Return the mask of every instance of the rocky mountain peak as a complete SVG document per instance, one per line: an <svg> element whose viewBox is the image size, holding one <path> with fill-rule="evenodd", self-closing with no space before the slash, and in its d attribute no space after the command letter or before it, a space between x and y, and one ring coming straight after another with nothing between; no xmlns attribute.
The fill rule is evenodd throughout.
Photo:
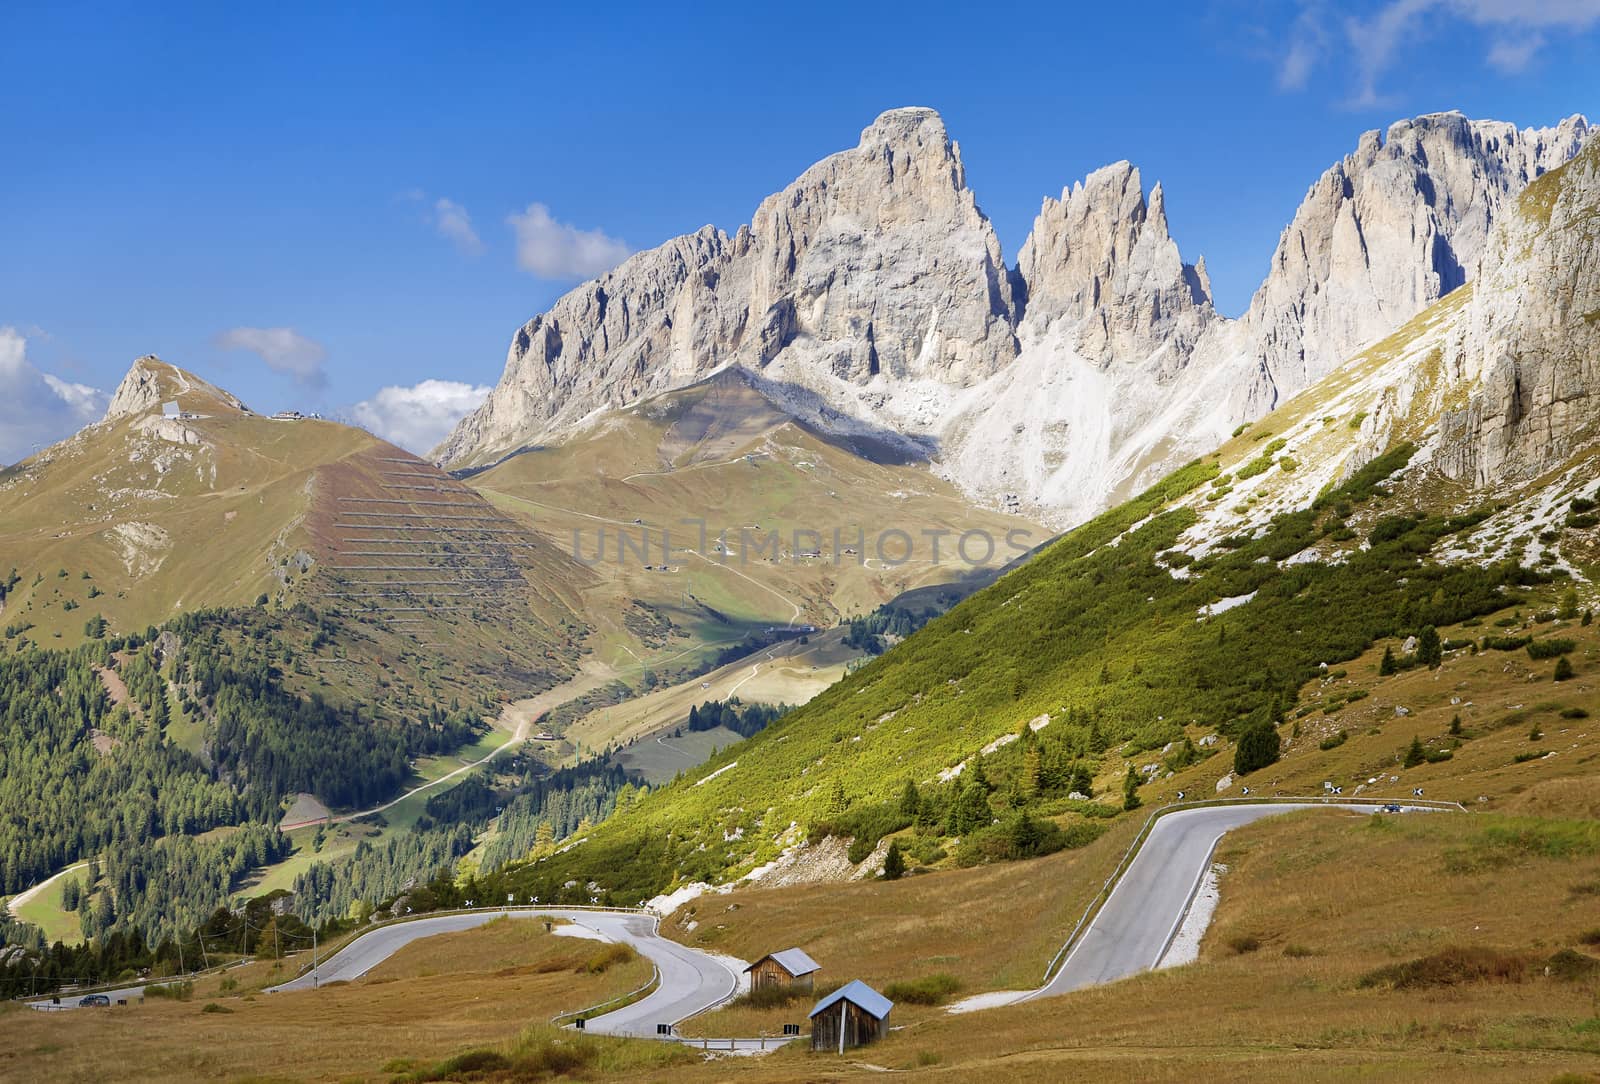
<svg viewBox="0 0 1600 1084"><path fill-rule="evenodd" d="M517 333L500 386L433 454L441 464L483 463L579 423L594 411L693 382L730 363L759 372L772 392L797 406L824 403L858 419L886 406L885 389L914 382L944 389L967 386L1005 367L1016 355L1013 283L992 227L968 190L959 152L935 110L909 107L888 111L863 130L858 146L826 157L762 203L731 239L710 227L638 255L601 278L575 289ZM900 430L924 429L935 419L893 418Z"/></svg>
<svg viewBox="0 0 1600 1084"><path fill-rule="evenodd" d="M154 355L146 355L135 360L111 397L103 422L156 410L178 389L177 370Z"/></svg>
<svg viewBox="0 0 1600 1084"><path fill-rule="evenodd" d="M1200 335L1213 316L1208 275L1184 263L1169 231L1163 187L1157 182L1146 201L1139 169L1125 160L1097 170L1062 193L1059 199L1046 198L1019 259L1019 273L1026 285L1025 326L1039 333L1062 321L1068 322L1078 352L1101 365L1132 364L1171 344L1163 369L1170 374L1183 366Z"/></svg>
<svg viewBox="0 0 1600 1084"><path fill-rule="evenodd" d="M1372 130L1360 136L1355 151L1328 169L1311 188L1280 240L1268 274L1245 317L1260 364L1258 413L1315 382L1361 347L1382 337L1473 276L1492 225L1508 201L1533 179L1573 157L1590 130L1586 118L1574 115L1554 127L1519 129L1506 122L1469 119L1456 111L1398 120L1383 134Z"/></svg>
<svg viewBox="0 0 1600 1084"><path fill-rule="evenodd" d="M1475 276L1493 223L1528 183L1571 157L1590 128L1581 116L1538 130L1440 112L1367 132L1309 188L1245 317L1234 321L1216 314L1204 260L1186 264L1171 233L1162 185L1148 188L1132 163L1117 161L1044 201L1015 269L1006 267L993 229L968 188L959 148L933 109L888 110L864 129L856 145L822 159L761 205L731 239L711 226L634 256L613 271L570 292L514 336L501 384L434 454L441 465L482 465L532 443L558 441L598 415L734 366L780 410L831 431L903 443L976 497L1028 508L1063 525L1079 520L1207 450Z"/></svg>
<svg viewBox="0 0 1600 1084"><path fill-rule="evenodd" d="M153 355L146 355L135 360L113 394L102 422L109 422L125 417L159 411L163 403L177 401L183 409L197 412L214 413L220 410L232 413L247 412L248 408L233 395Z"/></svg>
<svg viewBox="0 0 1600 1084"><path fill-rule="evenodd" d="M752 359L761 366L782 360L774 374L816 390L831 378L858 385L876 379L928 379L961 386L992 373L1015 355L1013 290L996 235L968 189L958 147L948 137L942 119L933 110L917 108L887 111L865 129L857 147L826 158L758 207L751 224L752 244L758 255L749 306L763 337Z"/></svg>

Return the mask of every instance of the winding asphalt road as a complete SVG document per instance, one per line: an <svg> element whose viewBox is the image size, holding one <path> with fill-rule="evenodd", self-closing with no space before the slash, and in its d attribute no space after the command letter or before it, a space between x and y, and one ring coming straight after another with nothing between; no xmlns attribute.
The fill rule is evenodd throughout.
<svg viewBox="0 0 1600 1084"><path fill-rule="evenodd" d="M1157 819L1149 835L1100 910L1049 982L1021 1000L1059 995L1090 986L1107 983L1155 968L1170 946L1209 867L1217 843L1230 830L1267 817L1315 807L1375 813L1379 805L1365 804L1283 803L1205 807L1173 811Z"/></svg>
<svg viewBox="0 0 1600 1084"><path fill-rule="evenodd" d="M1282 802L1182 809L1160 816L1094 919L1073 946L1055 975L1042 987L993 1002L999 1004L1057 995L1117 980L1154 968L1168 950L1210 865L1217 843L1228 831L1267 817L1318 806L1372 814L1380 809L1377 803ZM305 974L266 992L305 990L315 984L358 979L410 942L434 935L468 930L507 915L515 919L560 918L630 945L657 967L660 981L656 989L638 1002L587 1020L588 1031L621 1036L655 1037L657 1024L673 1024L723 1003L738 992L743 962L711 956L659 936L656 916L641 913L558 909L512 908L423 918L369 931L321 963L316 977ZM137 989L114 992L115 996L137 996ZM1429 807L1406 805L1409 811L1426 811Z"/></svg>
<svg viewBox="0 0 1600 1084"><path fill-rule="evenodd" d="M627 943L652 962L661 976L657 988L639 1001L586 1021L587 1031L628 1036L655 1036L658 1023L674 1023L720 1004L738 992L743 962L707 955L658 936L656 917L638 913L551 909L512 908L495 911L437 916L381 927L359 937L321 964L315 977L309 973L266 992L306 990L315 985L360 978L409 943L430 936L464 931L508 915L515 919L562 919L598 932L610 940Z"/></svg>

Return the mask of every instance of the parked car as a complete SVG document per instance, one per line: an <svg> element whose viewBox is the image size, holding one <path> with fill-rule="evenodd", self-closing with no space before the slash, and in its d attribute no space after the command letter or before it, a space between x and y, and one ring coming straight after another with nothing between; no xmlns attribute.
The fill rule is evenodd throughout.
<svg viewBox="0 0 1600 1084"><path fill-rule="evenodd" d="M80 999L79 1006L84 1007L105 1007L111 1004L110 998L104 994L89 994Z"/></svg>

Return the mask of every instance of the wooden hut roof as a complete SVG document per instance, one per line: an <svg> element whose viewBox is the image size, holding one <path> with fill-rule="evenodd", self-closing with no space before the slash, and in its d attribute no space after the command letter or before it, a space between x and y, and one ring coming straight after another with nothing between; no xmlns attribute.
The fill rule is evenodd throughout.
<svg viewBox="0 0 1600 1084"><path fill-rule="evenodd" d="M814 1017L842 1000L847 1000L881 1021L887 1017L894 1003L858 979L852 981L819 1001L808 1017Z"/></svg>
<svg viewBox="0 0 1600 1084"><path fill-rule="evenodd" d="M802 950L797 947L769 954L749 965L744 971L752 971L765 960L770 958L784 968L791 976L800 977L820 970L820 966Z"/></svg>

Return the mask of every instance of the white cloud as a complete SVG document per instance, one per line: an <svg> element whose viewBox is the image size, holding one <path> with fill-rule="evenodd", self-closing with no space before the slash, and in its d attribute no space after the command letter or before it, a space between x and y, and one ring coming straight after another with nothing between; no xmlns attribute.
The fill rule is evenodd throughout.
<svg viewBox="0 0 1600 1084"><path fill-rule="evenodd" d="M429 379L410 387L386 386L368 399L355 404L348 410L351 420L376 435L412 452L423 454L440 444L458 421L480 405L491 391L490 387L445 380Z"/></svg>
<svg viewBox="0 0 1600 1084"><path fill-rule="evenodd" d="M0 464L15 462L99 419L103 414L109 398L106 393L85 385L64 381L37 368L27 358L27 338L13 326L0 327Z"/></svg>
<svg viewBox="0 0 1600 1084"><path fill-rule="evenodd" d="M1386 104L1386 97L1379 92L1378 83L1391 66L1396 52L1403 41L1415 31L1423 15L1439 5L1439 0L1397 0L1385 7L1369 20L1351 18L1346 21L1346 34L1355 49L1358 74L1358 86L1349 103L1352 108L1376 108Z"/></svg>
<svg viewBox="0 0 1600 1084"><path fill-rule="evenodd" d="M318 387L327 381L323 366L327 352L321 344L287 327L271 328L237 327L219 334L215 341L218 348L225 350L244 350L254 353L272 370L293 377L297 382Z"/></svg>
<svg viewBox="0 0 1600 1084"><path fill-rule="evenodd" d="M1516 74L1525 70L1544 43L1544 38L1542 34L1535 33L1530 35L1501 39L1492 44L1486 58L1491 66L1506 74Z"/></svg>
<svg viewBox="0 0 1600 1084"><path fill-rule="evenodd" d="M508 221L516 234L518 263L525 270L540 278L551 279L589 279L610 270L628 256L631 250L625 243L609 236L599 229L582 230L554 219L546 205L534 202L523 213L510 215Z"/></svg>
<svg viewBox="0 0 1600 1084"><path fill-rule="evenodd" d="M1357 108L1383 105L1385 98L1378 88L1383 76L1391 69L1401 48L1425 33L1428 18L1459 19L1494 32L1485 60L1500 71L1514 73L1527 67L1544 43L1543 30L1559 29L1573 33L1587 32L1600 20L1600 0L1393 0L1368 19L1349 18L1345 25L1347 36L1357 55L1358 83L1351 104Z"/></svg>
<svg viewBox="0 0 1600 1084"><path fill-rule="evenodd" d="M452 242L461 253L471 256L480 254L484 246L472 224L470 216L463 206L447 198L440 197L434 204L435 227L441 235Z"/></svg>
<svg viewBox="0 0 1600 1084"><path fill-rule="evenodd" d="M1280 90L1300 90L1306 86L1313 71L1321 63L1327 48L1327 33L1320 6L1313 3L1304 7L1292 26L1288 47L1279 63L1277 80Z"/></svg>

